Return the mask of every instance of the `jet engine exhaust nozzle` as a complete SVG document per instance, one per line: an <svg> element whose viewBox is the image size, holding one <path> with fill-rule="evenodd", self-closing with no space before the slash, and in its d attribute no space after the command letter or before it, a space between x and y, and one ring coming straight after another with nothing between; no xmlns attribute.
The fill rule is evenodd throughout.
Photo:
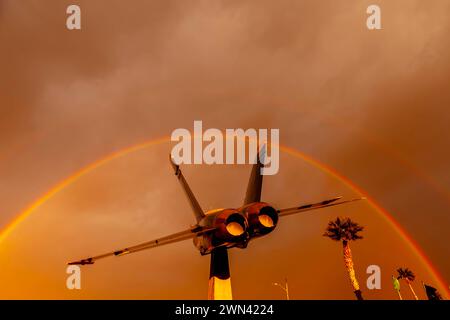
<svg viewBox="0 0 450 320"><path fill-rule="evenodd" d="M245 218L241 215L236 213L229 216L226 221L226 229L228 233L232 236L241 236L246 230L246 223Z"/></svg>
<svg viewBox="0 0 450 320"><path fill-rule="evenodd" d="M248 220L249 226L249 230L250 234L255 236L267 234L271 232L275 229L278 222L278 215L275 209L271 206L265 203L257 203L249 206L245 208L245 212Z"/></svg>

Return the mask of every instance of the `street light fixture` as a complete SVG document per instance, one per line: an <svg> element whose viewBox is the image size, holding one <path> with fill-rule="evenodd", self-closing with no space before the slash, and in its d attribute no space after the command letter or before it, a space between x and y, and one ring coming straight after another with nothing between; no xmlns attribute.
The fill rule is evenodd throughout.
<svg viewBox="0 0 450 320"><path fill-rule="evenodd" d="M286 296L286 300L290 300L289 295L289 291L287 278L285 278L285 284L283 285L279 283L275 282L276 283L271 283L275 286L278 286L279 287L285 292Z"/></svg>

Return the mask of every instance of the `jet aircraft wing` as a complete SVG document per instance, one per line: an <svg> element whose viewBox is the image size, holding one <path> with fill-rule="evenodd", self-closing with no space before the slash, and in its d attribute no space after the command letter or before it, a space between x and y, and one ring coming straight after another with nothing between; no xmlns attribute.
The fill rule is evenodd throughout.
<svg viewBox="0 0 450 320"><path fill-rule="evenodd" d="M343 198L341 197L336 197L334 198L315 203L302 205L297 207L293 207L279 210L277 210L279 217L287 216L290 215L307 211L339 205L366 199L367 198L361 197L363 198L357 198L349 200L345 200L339 201L337 201Z"/></svg>
<svg viewBox="0 0 450 320"><path fill-rule="evenodd" d="M186 240L193 238L198 235L214 231L216 228L204 228L197 226L190 229L176 233L150 241L118 250L103 254L79 260L80 261L69 262L68 265L80 265L93 264L97 260L113 256L120 256L140 251L157 247L168 244Z"/></svg>

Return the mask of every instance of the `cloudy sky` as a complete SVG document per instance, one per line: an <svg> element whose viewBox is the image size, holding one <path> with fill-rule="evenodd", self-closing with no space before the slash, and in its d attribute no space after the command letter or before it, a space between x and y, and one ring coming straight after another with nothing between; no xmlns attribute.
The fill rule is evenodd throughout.
<svg viewBox="0 0 450 320"><path fill-rule="evenodd" d="M193 120L203 120L204 126L218 128L280 128L281 144L294 148L331 167L360 187L393 216L421 247L448 283L450 279L450 265L448 243L450 194L449 145L450 104L449 19L450 2L443 0L423 1L417 0L377 1L382 10L382 30L368 31L365 25L367 7L372 1L217 1L133 1L133 5L118 1L30 1L1 0L0 5L0 201L0 225L3 229L30 204L59 182L85 166L113 152L137 143L169 135L176 128L192 128ZM297 188L300 202L343 190L327 188L320 179L314 186L315 194L309 194L303 181L289 181L283 188ZM70 31L65 28L66 6L73 3L80 5L82 12L82 31ZM156 161L154 170L167 170L165 163ZM210 187L199 183L197 193L208 192ZM285 161L299 164L291 170L311 170L292 160ZM170 197L155 186L161 200ZM196 170L190 179L204 181ZM101 209L102 196L94 197ZM78 203L72 201L72 212ZM333 210L331 216L341 213Z"/></svg>

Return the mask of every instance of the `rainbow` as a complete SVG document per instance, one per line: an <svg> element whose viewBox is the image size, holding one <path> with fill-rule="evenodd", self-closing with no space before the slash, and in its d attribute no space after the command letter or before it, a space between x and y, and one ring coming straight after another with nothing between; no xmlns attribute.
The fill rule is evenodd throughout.
<svg viewBox="0 0 450 320"><path fill-rule="evenodd" d="M441 275L422 249L410 235L403 228L388 211L383 208L362 189L350 180L332 168L291 147L280 145L279 147L281 151L303 160L341 182L356 193L366 198L368 203L375 211L380 213L383 217L399 234L406 243L424 263L429 271L448 297L450 296L450 291ZM33 202L21 212L17 216L14 220L1 231L0 236L0 245L14 230L23 221L35 210L62 190L95 169L113 160L143 149L170 141L170 137L164 137L147 141L116 151L103 158L96 161L76 172L59 183L52 188Z"/></svg>

